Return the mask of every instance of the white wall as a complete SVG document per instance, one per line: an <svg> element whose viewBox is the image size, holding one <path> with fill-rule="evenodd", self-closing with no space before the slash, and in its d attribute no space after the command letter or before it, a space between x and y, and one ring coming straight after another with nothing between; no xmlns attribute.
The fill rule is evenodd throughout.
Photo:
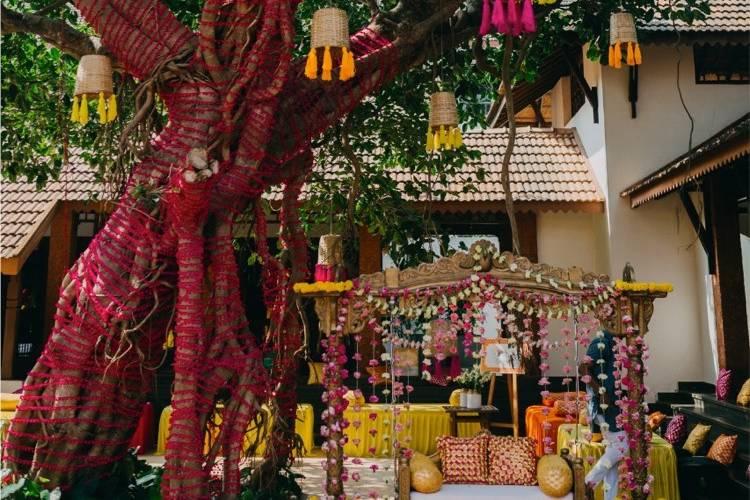
<svg viewBox="0 0 750 500"><path fill-rule="evenodd" d="M699 262L704 251L695 245L695 234L675 193L635 209L630 208L629 200L620 197L619 193L630 185L661 167L688 150L689 121L680 103L676 85L676 49L668 46L648 46L643 49L644 64L640 67L639 94L636 119L630 119L630 105L627 99L628 79L627 69L603 68L600 95L604 111L599 128L593 131L593 139L584 138L584 132L597 126L585 122L586 115L580 113L573 119L584 142L601 142L599 130L603 128L606 145L606 178L603 185L608 201L609 259L605 271L616 277L627 260L633 264L638 280L665 281L675 284L675 293L657 302L649 335L652 357L647 382L652 391L671 390L679 380L714 380L713 355L705 352L710 346L707 336L712 319L706 309L706 267ZM692 49L682 46L681 86L685 100L695 119L693 146L703 141L750 110L750 94L746 85L695 85Z"/></svg>

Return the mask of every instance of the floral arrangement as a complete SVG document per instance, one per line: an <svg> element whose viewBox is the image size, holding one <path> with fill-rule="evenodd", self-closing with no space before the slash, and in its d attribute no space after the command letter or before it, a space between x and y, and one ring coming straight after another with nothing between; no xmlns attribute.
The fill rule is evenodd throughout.
<svg viewBox="0 0 750 500"><path fill-rule="evenodd" d="M628 282L621 280L617 280L615 283L615 289L622 291L644 292L646 291L654 293L671 293L674 289L673 285L669 283L641 282Z"/></svg>
<svg viewBox="0 0 750 500"><path fill-rule="evenodd" d="M337 292L339 293L348 291L353 288L353 282L350 280L340 282L321 282L319 281L311 283L307 283L301 282L294 284L293 288L294 292L301 294L309 294L321 292L328 292L326 293Z"/></svg>
<svg viewBox="0 0 750 500"><path fill-rule="evenodd" d="M480 392L484 386L491 378L491 374L487 372L482 372L478 364L474 364L471 369L463 369L460 375L454 381L462 388L471 390L475 392Z"/></svg>

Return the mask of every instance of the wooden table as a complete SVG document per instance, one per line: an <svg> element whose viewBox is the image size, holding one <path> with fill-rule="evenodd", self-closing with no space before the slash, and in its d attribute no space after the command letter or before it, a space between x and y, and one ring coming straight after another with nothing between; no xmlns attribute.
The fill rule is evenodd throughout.
<svg viewBox="0 0 750 500"><path fill-rule="evenodd" d="M492 415L499 414L499 410L495 406L489 405L484 405L477 409L473 409L462 407L445 405L443 408L451 417L451 436L458 436L458 422L479 422L482 429L489 429L490 425L490 419Z"/></svg>

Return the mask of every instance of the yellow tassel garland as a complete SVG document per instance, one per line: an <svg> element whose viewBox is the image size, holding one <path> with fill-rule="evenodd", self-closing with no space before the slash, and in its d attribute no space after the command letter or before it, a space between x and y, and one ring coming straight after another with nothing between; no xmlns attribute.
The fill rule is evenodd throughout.
<svg viewBox="0 0 750 500"><path fill-rule="evenodd" d="M114 94L110 94L107 105L107 122L111 122L114 121L117 115L117 107L116 98Z"/></svg>
<svg viewBox="0 0 750 500"><path fill-rule="evenodd" d="M622 55L620 42L617 42L614 47L614 67L618 69L621 68L621 63Z"/></svg>
<svg viewBox="0 0 750 500"><path fill-rule="evenodd" d="M627 44L626 63L630 66L636 65L635 64L633 46L633 42L628 42Z"/></svg>
<svg viewBox="0 0 750 500"><path fill-rule="evenodd" d="M459 128L454 128L453 131L453 144L455 148L458 148L462 146L462 136L461 132Z"/></svg>
<svg viewBox="0 0 750 500"><path fill-rule="evenodd" d="M73 101L73 105L71 114L70 119L74 122L78 122L79 120L79 103L78 96L74 96Z"/></svg>
<svg viewBox="0 0 750 500"><path fill-rule="evenodd" d="M642 62L642 57L640 48L638 43L637 42L633 45L635 45L634 54L634 60L636 65L640 65Z"/></svg>
<svg viewBox="0 0 750 500"><path fill-rule="evenodd" d="M321 79L325 81L330 81L331 79L332 63L332 59L330 51L330 46L325 46L324 53L322 68L322 74Z"/></svg>
<svg viewBox="0 0 750 500"><path fill-rule="evenodd" d="M97 111L99 118L99 123L106 123L106 106L105 102L104 93L100 91L98 98L98 102Z"/></svg>
<svg viewBox="0 0 750 500"><path fill-rule="evenodd" d="M84 94L82 97L79 114L79 121L82 125L88 123L89 116L88 111L88 100L86 95Z"/></svg>
<svg viewBox="0 0 750 500"><path fill-rule="evenodd" d="M434 149L434 144L432 131L428 129L426 136L426 151L431 153Z"/></svg>
<svg viewBox="0 0 750 500"><path fill-rule="evenodd" d="M317 68L318 64L317 59L317 53L316 48L311 48L307 58L305 69L305 76L309 79L317 79Z"/></svg>

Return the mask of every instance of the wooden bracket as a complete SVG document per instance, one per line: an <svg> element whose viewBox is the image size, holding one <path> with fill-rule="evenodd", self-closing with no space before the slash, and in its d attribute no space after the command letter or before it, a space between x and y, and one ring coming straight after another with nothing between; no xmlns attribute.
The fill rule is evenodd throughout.
<svg viewBox="0 0 750 500"><path fill-rule="evenodd" d="M710 225L704 225L701 220L700 216L687 190L683 187L679 192L680 199L684 207L690 221L697 234L702 245L707 255L708 261L708 266L709 274L715 274L715 259L714 261L712 238ZM704 214L708 221L708 214Z"/></svg>
<svg viewBox="0 0 750 500"><path fill-rule="evenodd" d="M593 110L593 123L599 123L598 106L598 94L597 87L590 87L586 80L580 67L572 60L570 54L565 50L561 50L563 56L571 71L571 73L574 79L581 88Z"/></svg>

